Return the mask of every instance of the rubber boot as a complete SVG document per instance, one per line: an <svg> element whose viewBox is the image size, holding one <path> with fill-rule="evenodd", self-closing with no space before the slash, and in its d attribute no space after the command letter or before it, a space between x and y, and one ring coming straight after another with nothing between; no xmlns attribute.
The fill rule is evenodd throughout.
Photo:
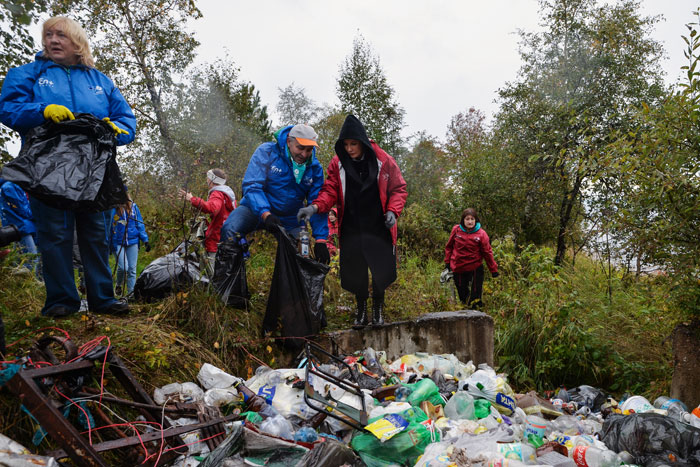
<svg viewBox="0 0 700 467"><path fill-rule="evenodd" d="M380 326L384 325L383 313L384 309L384 297L379 298L373 298L373 309L372 326Z"/></svg>
<svg viewBox="0 0 700 467"><path fill-rule="evenodd" d="M367 298L357 298L357 308L355 321L353 327L355 329L362 328L368 324L367 307Z"/></svg>

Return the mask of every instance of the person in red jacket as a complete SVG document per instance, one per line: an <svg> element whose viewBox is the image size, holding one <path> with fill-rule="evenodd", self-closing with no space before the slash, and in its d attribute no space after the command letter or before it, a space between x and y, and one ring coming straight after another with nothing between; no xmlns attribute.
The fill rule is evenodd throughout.
<svg viewBox="0 0 700 467"><path fill-rule="evenodd" d="M484 277L483 261L485 260L493 278L498 276L498 267L494 258L488 235L482 228L476 210L472 208L463 210L460 223L454 226L445 248L445 267L452 272L459 298L462 303L477 309L481 306L482 289Z"/></svg>
<svg viewBox="0 0 700 467"><path fill-rule="evenodd" d="M328 234L327 247L330 255L334 256L338 253L339 237L339 232L337 218L337 208L333 207L328 214Z"/></svg>
<svg viewBox="0 0 700 467"><path fill-rule="evenodd" d="M325 182L318 196L310 205L298 211L297 219L307 219L317 212L324 213L337 205L337 221L339 232L339 258L341 287L355 294L357 302L356 327L366 326L368 322L367 307L369 281L368 267L372 274L373 325L384 325L384 290L396 280L396 259L397 219L401 214L407 198L406 183L395 160L367 136L365 128L355 116L348 115L341 129L335 148L336 153L329 165Z"/></svg>
<svg viewBox="0 0 700 467"><path fill-rule="evenodd" d="M181 198L185 199L190 202L192 206L210 215L211 219L206 231L204 245L207 253L208 267L208 272L213 275L217 249L220 238L222 225L229 215L236 207L236 200L234 192L230 187L226 185L226 173L222 170L217 168L207 171L207 184L209 189L207 201L195 196L184 190L180 189L179 193Z"/></svg>

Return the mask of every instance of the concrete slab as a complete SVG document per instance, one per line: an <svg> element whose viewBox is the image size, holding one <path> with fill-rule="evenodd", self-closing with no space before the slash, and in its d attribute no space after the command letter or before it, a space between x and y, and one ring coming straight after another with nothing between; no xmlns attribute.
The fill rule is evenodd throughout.
<svg viewBox="0 0 700 467"><path fill-rule="evenodd" d="M329 348L335 353L350 353L370 347L387 352L387 359L393 360L403 355L413 353L417 351L438 354L453 354L461 361L465 363L470 360L476 365L484 363L494 367L494 321L487 313L471 310L428 313L414 320L390 323L380 327L366 327L360 330L345 330L327 334Z"/></svg>

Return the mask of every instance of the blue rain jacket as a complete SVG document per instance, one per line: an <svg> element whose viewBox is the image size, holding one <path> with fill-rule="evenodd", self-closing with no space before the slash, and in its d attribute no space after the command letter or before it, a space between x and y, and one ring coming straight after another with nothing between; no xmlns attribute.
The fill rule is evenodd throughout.
<svg viewBox="0 0 700 467"><path fill-rule="evenodd" d="M306 205L305 200L310 203L316 198L323 184L324 178L322 166L316 158L315 147L300 183L296 182L291 161L286 152L288 134L293 126L287 126L278 133L276 142L267 142L258 147L251 158L242 183L243 197L239 203L248 207L259 217L268 210L280 219L285 229L290 230L302 225L296 218L298 210ZM316 239L328 239L327 214L314 214L310 219L313 235Z"/></svg>
<svg viewBox="0 0 700 467"><path fill-rule="evenodd" d="M18 185L0 178L0 216L3 226L11 225L15 225L23 235L33 234L37 232L32 219L32 211L26 193Z"/></svg>
<svg viewBox="0 0 700 467"><path fill-rule="evenodd" d="M117 145L123 145L132 142L135 136L136 122L133 111L111 79L96 69L80 65L65 67L43 57L43 52L38 52L33 63L13 68L8 72L0 93L0 122L19 132L22 137L29 130L46 122L43 115L44 109L50 104L64 105L73 113L89 113L100 119L107 117L119 127L128 131L128 135L120 134L117 138Z"/></svg>
<svg viewBox="0 0 700 467"><path fill-rule="evenodd" d="M112 221L111 236L111 240L110 244L112 251L117 251L118 247L122 245L127 246L139 243L139 240L144 243L149 241L140 211L136 203L132 203L131 215L127 216L126 210L123 214L119 215L117 209L112 209L111 215Z"/></svg>

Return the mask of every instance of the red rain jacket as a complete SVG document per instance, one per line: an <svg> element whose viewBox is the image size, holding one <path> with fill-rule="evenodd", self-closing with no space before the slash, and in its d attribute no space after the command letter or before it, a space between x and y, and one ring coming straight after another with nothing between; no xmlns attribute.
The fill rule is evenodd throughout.
<svg viewBox="0 0 700 467"><path fill-rule="evenodd" d="M475 270L485 261L491 273L497 272L498 267L494 259L493 254L488 235L482 228L473 233L468 233L463 231L458 223L453 228L445 248L445 264L449 264L451 271L459 273L466 272Z"/></svg>
<svg viewBox="0 0 700 467"><path fill-rule="evenodd" d="M192 197L190 201L193 207L200 209L203 212L211 215L211 220L206 231L204 244L207 252L216 252L220 237L221 227L228 216L236 206L235 200L232 200L230 196L221 191L212 191L207 201L205 201L201 198L197 197Z"/></svg>

